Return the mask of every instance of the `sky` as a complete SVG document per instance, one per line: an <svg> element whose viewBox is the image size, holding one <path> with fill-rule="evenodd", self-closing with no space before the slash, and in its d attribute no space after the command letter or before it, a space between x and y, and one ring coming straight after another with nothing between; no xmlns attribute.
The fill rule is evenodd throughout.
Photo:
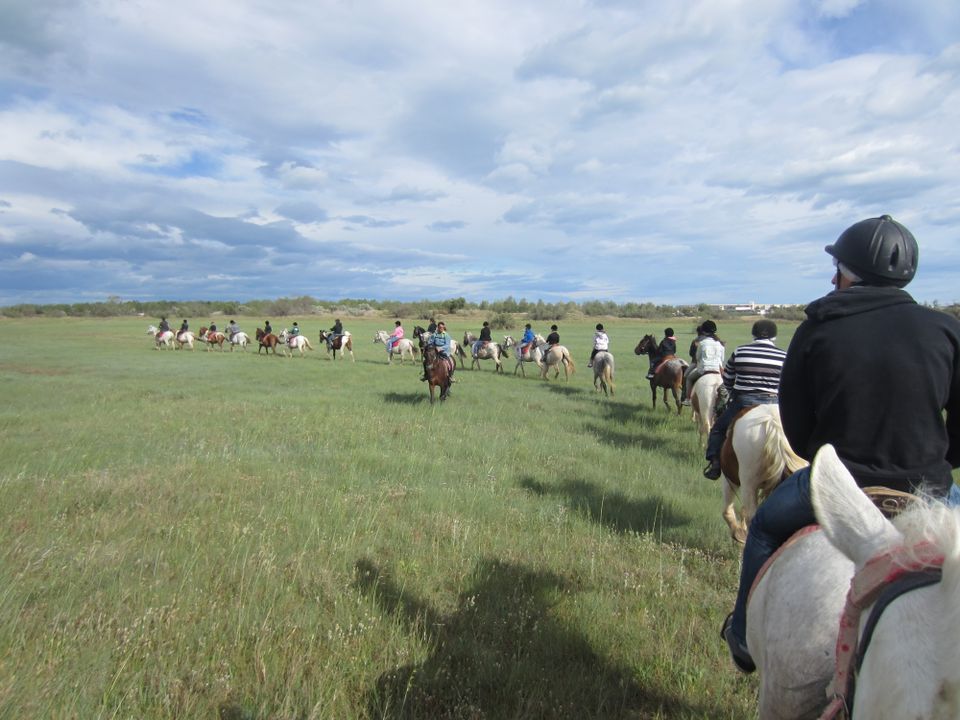
<svg viewBox="0 0 960 720"><path fill-rule="evenodd" d="M955 0L457 0L356 0L0 0L0 305L128 300L245 300L310 295L316 298L527 300L692 303L805 303L831 290L832 265L823 248L855 221L888 213L909 227L920 243L920 268L909 290L920 302L960 303L960 3Z"/></svg>

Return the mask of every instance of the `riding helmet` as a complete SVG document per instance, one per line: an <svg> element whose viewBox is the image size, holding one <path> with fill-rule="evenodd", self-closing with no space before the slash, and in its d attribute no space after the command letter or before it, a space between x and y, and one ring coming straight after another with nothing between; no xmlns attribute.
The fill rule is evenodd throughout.
<svg viewBox="0 0 960 720"><path fill-rule="evenodd" d="M777 333L777 326L774 321L766 319L762 319L755 322L752 328L752 336L757 339L771 339L776 337Z"/></svg>
<svg viewBox="0 0 960 720"><path fill-rule="evenodd" d="M596 326L596 330L599 331L603 331L604 329L604 327L602 323L598 323Z"/></svg>
<svg viewBox="0 0 960 720"><path fill-rule="evenodd" d="M554 331L558 330L558 329L557 325L551 325L551 330Z"/></svg>
<svg viewBox="0 0 960 720"><path fill-rule="evenodd" d="M707 320L702 323L701 328L704 333L708 334L712 334L717 332L717 326L715 322L711 320Z"/></svg>
<svg viewBox="0 0 960 720"><path fill-rule="evenodd" d="M825 247L826 252L848 267L869 285L890 285L904 288L913 278L917 268L919 251L917 241L907 228L887 215L876 218L871 218L856 223L843 232L835 243Z"/></svg>
<svg viewBox="0 0 960 720"><path fill-rule="evenodd" d="M672 337L674 334L673 328L669 328L669 327L664 330L664 335L668 337Z"/></svg>

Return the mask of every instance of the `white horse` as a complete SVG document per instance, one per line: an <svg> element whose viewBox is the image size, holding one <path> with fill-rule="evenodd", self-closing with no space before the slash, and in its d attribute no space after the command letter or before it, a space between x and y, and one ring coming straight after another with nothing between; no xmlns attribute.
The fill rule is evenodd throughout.
<svg viewBox="0 0 960 720"><path fill-rule="evenodd" d="M298 350L302 358L304 355L304 349L313 350L312 346L304 335L291 336L285 327L278 336L278 340L283 344L285 354L289 357L293 357L293 350Z"/></svg>
<svg viewBox="0 0 960 720"><path fill-rule="evenodd" d="M404 354L408 355L412 362L416 360L419 355L419 349L415 343L408 338L402 338L399 342L394 345L388 355L388 364L392 364L392 357L396 354L399 358L401 364L403 364ZM390 337L389 333L383 330L378 330L374 336L373 342L386 345Z"/></svg>
<svg viewBox="0 0 960 720"><path fill-rule="evenodd" d="M159 350L162 348L175 349L175 335L171 330L167 330L161 333L155 325L149 325L146 333L154 338L155 345L155 349Z"/></svg>
<svg viewBox="0 0 960 720"><path fill-rule="evenodd" d="M516 347L516 364L514 374L519 370L525 378L524 363L532 362L536 364L538 369L542 368L542 355L541 346L545 344L544 338L538 334L535 337L534 343L529 347L526 354L520 352L520 344L510 335L504 337L504 348L508 349Z"/></svg>
<svg viewBox="0 0 960 720"><path fill-rule="evenodd" d="M615 367L614 356L608 351L601 350L597 352L592 361L594 377L594 386L597 392L603 391L605 395L614 396L614 373Z"/></svg>
<svg viewBox="0 0 960 720"><path fill-rule="evenodd" d="M472 360L471 365L471 369L480 369L480 360L491 359L495 362L495 372L503 374L502 358L507 356L507 351L505 347L497 343L491 342L481 345L475 354L471 354Z"/></svg>
<svg viewBox="0 0 960 720"><path fill-rule="evenodd" d="M919 504L892 521L887 520L857 485L828 444L817 453L811 472L811 497L822 531L809 532L786 545L753 588L747 611L747 642L760 673L759 717L764 720L817 718L833 697L835 705L853 701L851 720L937 720L960 717L960 510L937 503ZM940 564L942 559L942 580L895 597L883 610L866 647L857 648L884 580ZM844 679L852 671L845 661L837 668L838 650L841 661L860 652L864 658L857 674L855 697L847 697ZM854 601L845 604L848 588Z"/></svg>
<svg viewBox="0 0 960 720"><path fill-rule="evenodd" d="M700 444L704 445L714 423L717 390L722 383L722 378L720 374L711 372L703 375L695 382L692 391L691 405L693 421L697 424Z"/></svg>
<svg viewBox="0 0 960 720"><path fill-rule="evenodd" d="M183 349L184 347L188 348L192 351L194 348L195 335L189 331L181 333L177 333L175 339L176 345L176 349Z"/></svg>
<svg viewBox="0 0 960 720"><path fill-rule="evenodd" d="M239 331L230 338L229 339L231 353L234 349L236 345L238 347L245 351L250 341L249 337L244 331Z"/></svg>
<svg viewBox="0 0 960 720"><path fill-rule="evenodd" d="M809 464L793 451L784 433L777 404L764 404L747 409L732 422L721 450L721 468L723 475L723 516L735 541L745 542L748 527L761 499L767 495L788 475ZM741 518L737 518L734 503L738 487L741 501Z"/></svg>

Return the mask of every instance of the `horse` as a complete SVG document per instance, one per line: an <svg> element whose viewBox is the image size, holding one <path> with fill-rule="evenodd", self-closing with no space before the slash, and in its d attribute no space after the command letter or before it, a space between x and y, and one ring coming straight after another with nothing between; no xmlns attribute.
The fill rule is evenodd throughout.
<svg viewBox="0 0 960 720"><path fill-rule="evenodd" d="M223 351L223 345L227 340L226 336L223 332L217 331L210 331L205 327L201 327L199 331L198 338L201 342L207 343L207 351L212 350L214 345L218 346L221 352Z"/></svg>
<svg viewBox="0 0 960 720"><path fill-rule="evenodd" d="M525 378L524 363L533 362L537 365L538 369L542 369L542 353L541 348L545 343L544 338L538 334L526 353L522 353L519 348L519 344L513 337L508 335L504 337L504 348L509 349L513 347L517 347L516 354L517 361L514 372L515 376L519 369L521 373Z"/></svg>
<svg viewBox="0 0 960 720"><path fill-rule="evenodd" d="M388 357L388 364L391 364L393 355L397 355L400 359L400 363L403 364L404 354L408 355L411 361L415 361L419 354L419 349L413 341L407 338L402 338L392 347ZM383 330L377 330L372 342L386 345L390 337L389 333Z"/></svg>
<svg viewBox="0 0 960 720"><path fill-rule="evenodd" d="M424 369L428 384L431 404L435 402L435 388L440 387L440 394L439 398L441 402L445 401L450 394L451 376L456 365L453 357L446 358L440 355L436 347L426 343L423 348Z"/></svg>
<svg viewBox="0 0 960 720"><path fill-rule="evenodd" d="M700 443L703 447L714 423L717 391L722 383L722 376L714 371L703 375L693 384L691 401L692 419L697 425Z"/></svg>
<svg viewBox="0 0 960 720"><path fill-rule="evenodd" d="M807 461L797 455L791 447L784 433L777 404L763 404L744 409L735 417L728 430L720 455L722 475L723 503L722 515L734 540L740 543L745 542L747 529L761 499L767 495L787 476L808 465ZM741 504L741 518L737 518L734 502L739 487Z"/></svg>
<svg viewBox="0 0 960 720"><path fill-rule="evenodd" d="M320 342L325 344L327 348L328 360L332 355L332 359L336 360L338 350L340 350L342 360L346 352L349 352L352 361L355 362L355 358L352 348L352 338L349 332L345 332L336 337L331 333L321 330L319 337Z"/></svg>
<svg viewBox="0 0 960 720"><path fill-rule="evenodd" d="M495 342L483 343L475 355L471 353L472 360L471 365L471 369L480 369L480 360L486 359L490 359L494 360L495 366L495 372L503 374L502 358L508 356L508 352L504 346Z"/></svg>
<svg viewBox="0 0 960 720"><path fill-rule="evenodd" d="M761 720L830 717L827 713L852 705L852 720L940 719L960 717L960 543L960 511L935 502L918 503L891 521L886 518L859 488L830 445L823 446L813 461L810 481L813 506L821 531L805 527L778 552L751 591L747 612L747 642L760 673L759 716ZM913 583L909 592L895 594L897 578ZM847 678L856 673L855 695ZM851 668L847 660L859 661L859 669ZM871 609L880 611L879 619L872 617Z"/></svg>
<svg viewBox="0 0 960 720"><path fill-rule="evenodd" d="M175 349L175 335L171 330L160 331L155 326L151 325L147 329L147 334L153 336L155 343L155 349L159 350L163 347L170 349Z"/></svg>
<svg viewBox="0 0 960 720"><path fill-rule="evenodd" d="M285 354L289 357L293 357L293 350L299 351L301 357L304 357L304 349L313 350L312 346L304 335L291 336L285 327L278 336L278 341L283 344Z"/></svg>
<svg viewBox="0 0 960 720"><path fill-rule="evenodd" d="M539 348L542 354L542 360L540 365L541 375L541 379L548 380L547 373L553 367L555 374L555 379L559 377L559 369L562 364L565 375L565 380L569 380L569 376L575 373L575 365L572 356L566 347L561 345L555 345L547 351L542 347Z"/></svg>
<svg viewBox="0 0 960 720"><path fill-rule="evenodd" d="M267 352L266 354L269 355L271 348L276 356L277 352L277 347L280 343L279 337L272 333L266 333L262 328L257 328L256 331L255 336L259 344L258 351L258 355L262 349L266 348Z"/></svg>
<svg viewBox="0 0 960 720"><path fill-rule="evenodd" d="M194 350L194 341L195 337L193 333L188 331L182 333L178 332L175 337L176 345L176 349L182 349L185 347L189 348L191 351Z"/></svg>
<svg viewBox="0 0 960 720"><path fill-rule="evenodd" d="M464 370L466 354L462 346L455 340L451 338L450 345L451 357L460 361L460 368ZM418 339L421 353L425 345L432 335L424 328L420 326L415 326L413 336Z"/></svg>
<svg viewBox="0 0 960 720"><path fill-rule="evenodd" d="M244 331L239 331L229 338L230 349L231 353L236 345L245 351L250 341L249 337Z"/></svg>
<svg viewBox="0 0 960 720"><path fill-rule="evenodd" d="M594 387L597 392L603 391L605 396L614 396L614 373L615 367L614 356L608 351L603 350L597 352L592 361L594 377Z"/></svg>
<svg viewBox="0 0 960 720"><path fill-rule="evenodd" d="M656 408L657 388L663 388L663 403L665 408L669 410L667 391L671 390L677 409L677 415L681 413L682 408L681 399L684 370L689 363L673 355L663 357L660 363L656 366L654 376L650 381L653 408ZM657 342L653 335L648 334L641 339L634 351L636 355L647 355L654 357L657 352Z"/></svg>

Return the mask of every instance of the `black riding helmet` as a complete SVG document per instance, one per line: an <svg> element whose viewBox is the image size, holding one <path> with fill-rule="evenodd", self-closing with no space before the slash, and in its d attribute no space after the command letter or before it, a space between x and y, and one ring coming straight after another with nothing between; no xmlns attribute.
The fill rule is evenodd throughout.
<svg viewBox="0 0 960 720"><path fill-rule="evenodd" d="M867 219L854 224L842 233L835 243L825 247L826 252L853 271L868 285L891 285L904 288L913 278L917 268L919 251L917 241L907 228L887 215L876 218Z"/></svg>

